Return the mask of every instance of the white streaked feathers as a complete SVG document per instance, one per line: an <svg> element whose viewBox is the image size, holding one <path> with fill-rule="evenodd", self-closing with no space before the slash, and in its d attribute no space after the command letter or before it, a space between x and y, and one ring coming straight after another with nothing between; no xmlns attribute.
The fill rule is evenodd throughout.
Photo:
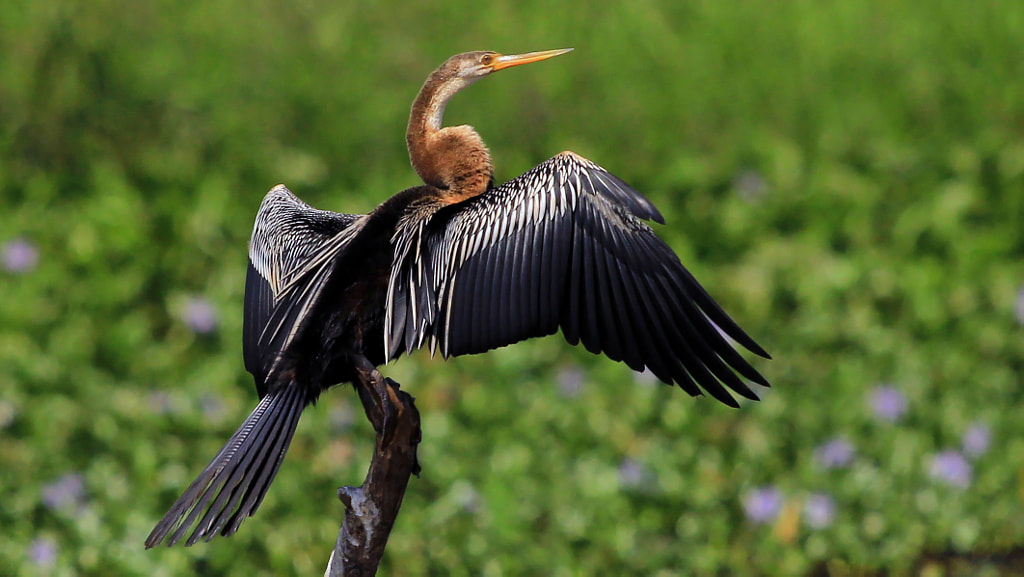
<svg viewBox="0 0 1024 577"><path fill-rule="evenodd" d="M249 257L254 267L269 282L277 301L297 278L336 255L347 239L354 235L362 226L348 226L332 237L325 237L316 226L324 221L342 219L348 224L358 219L359 215L349 215L315 209L302 201L283 185L277 185L267 193L258 210L249 247Z"/></svg>
<svg viewBox="0 0 1024 577"><path fill-rule="evenodd" d="M260 331L257 343L261 349L278 340L278 345L274 347L276 356L270 365L270 373L277 368L282 354L294 339L301 325L297 322L288 323L288 318L305 319L317 301L317 294L323 287L331 270L330 263L366 223L366 216L343 214L315 209L302 201L283 185L277 185L267 193L258 211L249 247L249 257L253 267L268 283L273 294L272 306L276 308L283 301L300 304L301 308L295 315L271 314ZM285 330L284 338L279 340Z"/></svg>
<svg viewBox="0 0 1024 577"><path fill-rule="evenodd" d="M599 211L609 225L626 229L650 228L640 219L662 220L654 206L634 193L618 194L618 180L596 164L573 153L563 152L519 177L462 204L458 213L444 224L443 233L431 229L433 218L442 207L437 205L409 211L397 225L391 241L395 248L387 292L384 328L385 359L391 360L404 340L406 352L421 347L430 336L443 355L448 357L455 287L463 264L494 244L529 227L538 227L559 220L576 211L582 195L587 195L589 205ZM364 227L367 217L316 210L302 201L280 184L267 193L259 209L249 250L252 265L271 287L275 305L286 298L306 308L313 307L331 269L327 266ZM288 330L275 349L282 353L300 330L298 322L286 327L285 316L277 315L269 319L259 338L260 344L276 341ZM323 224L343 222L345 227L330 235L324 233ZM303 318L309 311L304 309L290 318ZM426 234L433 234L433 245L427 246ZM538 246L549 241L538 238Z"/></svg>
<svg viewBox="0 0 1024 577"><path fill-rule="evenodd" d="M411 213L399 224L394 235L395 251L388 291L385 325L385 359L392 360L400 342L405 341L407 351L421 347L428 336L439 339L442 355L449 356L450 349L451 318L455 296L454 291L461 267L468 259L529 226L536 227L575 211L581 195L587 194L589 203L598 209L608 222L625 229L648 228L639 218L661 219L655 208L644 199L632 196L627 199L601 197L594 191L610 189L609 184L615 185L613 178L601 167L570 152L564 152L519 177L466 202L457 215L445 224L445 229L429 248L431 254L424 255L424 238L431 220L418 212ZM395 307L398 298L408 299L405 307ZM438 319L443 319L444 334L438 334ZM406 318L396 318L396 312L405 312ZM427 293L433 297L427 300L420 298ZM409 327L414 327L414 334L407 334Z"/></svg>

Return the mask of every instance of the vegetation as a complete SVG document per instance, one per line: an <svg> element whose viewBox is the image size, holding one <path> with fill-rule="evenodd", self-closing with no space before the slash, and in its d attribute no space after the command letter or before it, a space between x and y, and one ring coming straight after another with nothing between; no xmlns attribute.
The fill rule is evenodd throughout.
<svg viewBox="0 0 1024 577"><path fill-rule="evenodd" d="M282 181L316 207L361 213L416 181L403 148L406 111L426 74L453 52L482 48L511 52L574 46L572 55L496 75L455 98L446 120L475 125L490 145L502 181L567 148L594 160L650 196L670 223L657 229L729 312L776 357L759 365L775 386L739 411L671 389L553 337L446 363L421 351L384 369L416 397L424 418L423 477L412 482L381 572L390 575L653 575L942 574L1012 572L1002 562L1024 545L1024 82L1024 4L1014 1L674 2L408 2L392 5L318 1L151 2L0 2L0 527L0 573L7 575L308 575L323 571L343 512L335 487L361 482L374 439L349 388L332 391L305 415L284 467L259 513L232 538L185 549L142 550L148 531L256 403L252 382L241 366L240 335L247 238L263 192ZM968 568L936 560L950 555L970 561Z"/></svg>

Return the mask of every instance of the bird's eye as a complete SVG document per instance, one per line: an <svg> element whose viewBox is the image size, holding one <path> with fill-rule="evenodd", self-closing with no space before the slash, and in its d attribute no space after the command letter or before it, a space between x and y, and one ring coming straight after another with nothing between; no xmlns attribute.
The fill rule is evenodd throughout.
<svg viewBox="0 0 1024 577"><path fill-rule="evenodd" d="M484 65L491 65L493 61L493 55L489 54L484 54L481 59L481 63Z"/></svg>

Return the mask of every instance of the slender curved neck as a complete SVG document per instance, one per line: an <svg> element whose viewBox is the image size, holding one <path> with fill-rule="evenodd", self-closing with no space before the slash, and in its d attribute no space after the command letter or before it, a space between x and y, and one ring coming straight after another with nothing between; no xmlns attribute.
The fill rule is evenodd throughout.
<svg viewBox="0 0 1024 577"><path fill-rule="evenodd" d="M489 186L492 172L489 152L479 136L471 127L465 126L442 128L443 113L450 98L460 90L473 83L477 79L464 79L443 66L428 77L412 106L406 137L412 166L425 183L449 191L449 201L454 202L483 192Z"/></svg>
<svg viewBox="0 0 1024 577"><path fill-rule="evenodd" d="M421 178L428 184L444 188L450 183L440 182L440 167L436 166L440 162L433 150L436 146L434 137L441 131L444 111L450 98L469 83L442 66L433 72L424 83L412 106L406 135L411 164Z"/></svg>
<svg viewBox="0 0 1024 577"><path fill-rule="evenodd" d="M453 76L443 68L433 71L425 82L413 104L411 111L407 134L407 139L411 142L416 139L425 137L429 133L440 131L446 105L452 96L471 83L464 79L457 76Z"/></svg>

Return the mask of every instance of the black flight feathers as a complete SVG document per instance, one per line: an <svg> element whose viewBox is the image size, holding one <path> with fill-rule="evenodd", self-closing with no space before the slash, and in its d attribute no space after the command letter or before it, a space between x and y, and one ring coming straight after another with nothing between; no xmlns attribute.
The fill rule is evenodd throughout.
<svg viewBox="0 0 1024 577"><path fill-rule="evenodd" d="M568 341L625 362L636 371L648 368L664 382L675 383L694 396L703 390L730 406L738 405L723 385L745 397L757 399L740 376L766 386L768 382L737 353L723 333L756 354L768 356L715 302L643 220L664 221L650 201L599 166L572 153L562 153L517 178L468 201L438 210L428 222L410 223L398 231L388 304L387 342L390 351L411 350L430 342L446 356L477 353L562 329Z"/></svg>

